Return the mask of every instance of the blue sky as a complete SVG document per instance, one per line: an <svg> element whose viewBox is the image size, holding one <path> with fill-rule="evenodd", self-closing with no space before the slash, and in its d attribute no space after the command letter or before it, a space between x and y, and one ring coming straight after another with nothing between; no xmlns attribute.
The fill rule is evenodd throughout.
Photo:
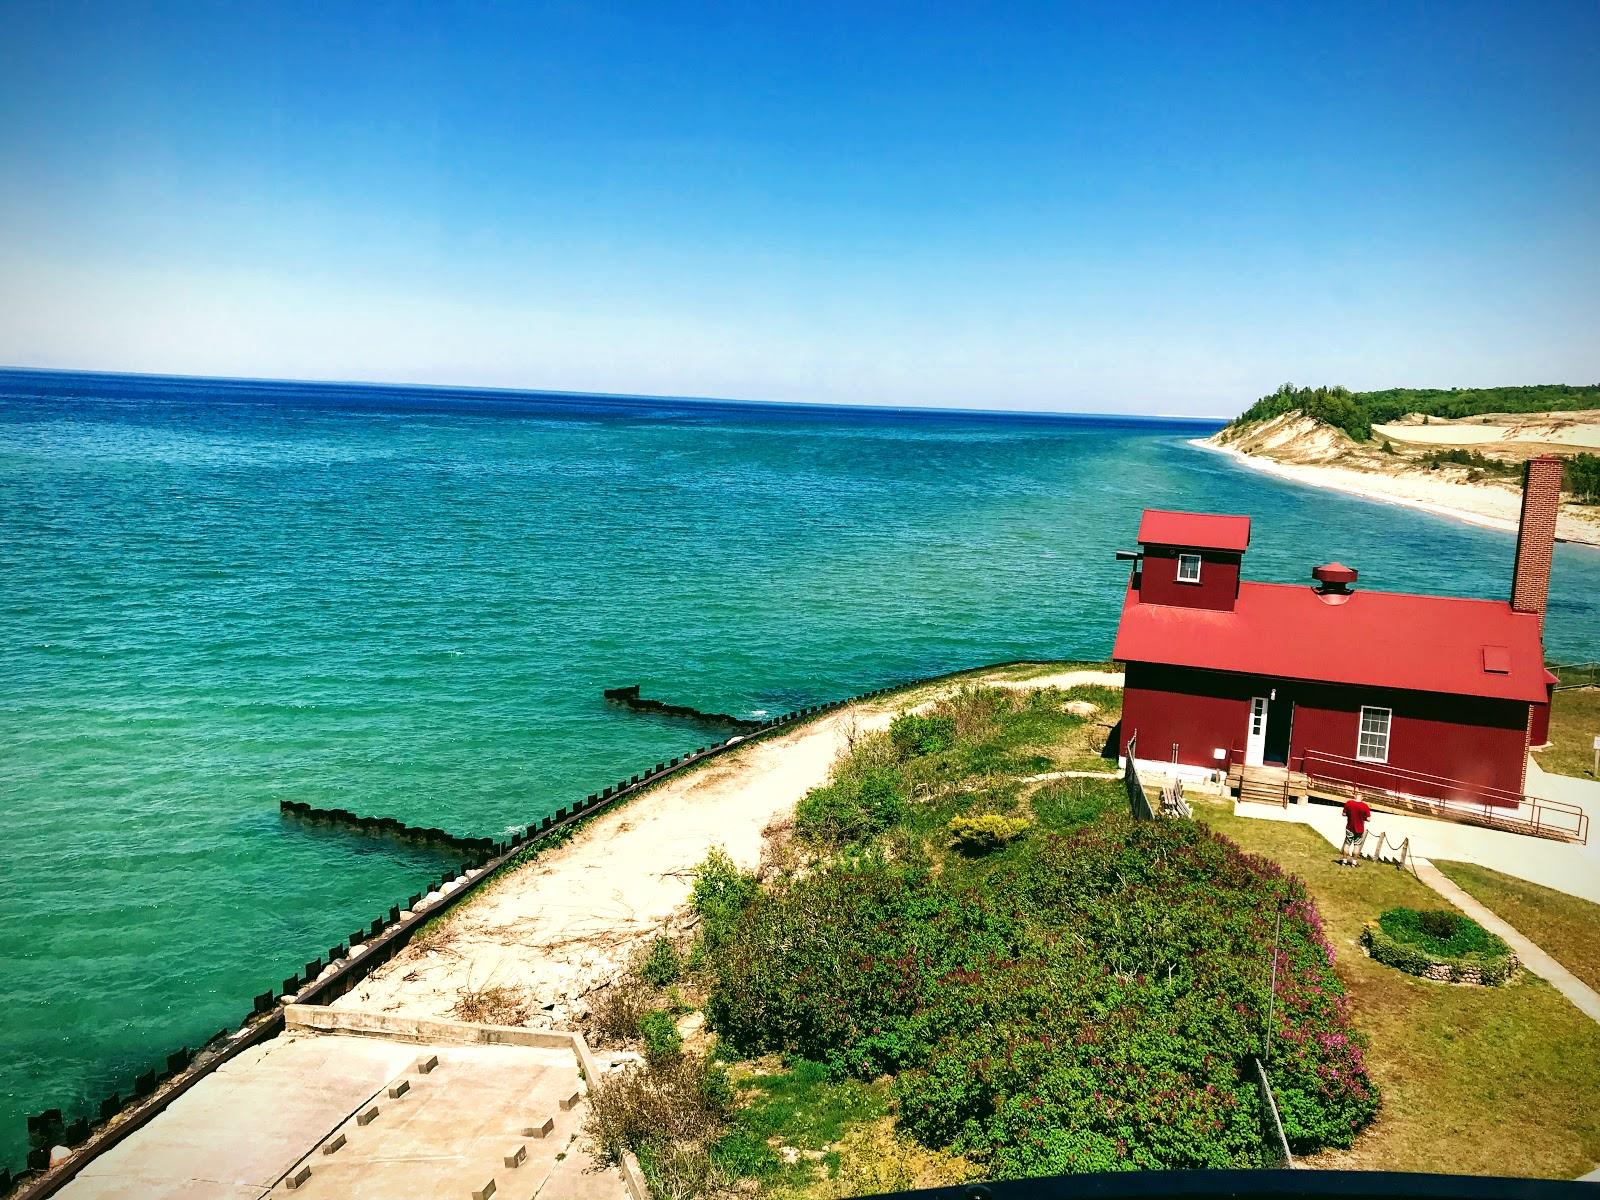
<svg viewBox="0 0 1600 1200"><path fill-rule="evenodd" d="M810 401L1229 414L1280 382L1431 386L1600 381L1600 5L1442 5L831 5L170 5L0 4L0 364L212 374L405 381Z"/></svg>

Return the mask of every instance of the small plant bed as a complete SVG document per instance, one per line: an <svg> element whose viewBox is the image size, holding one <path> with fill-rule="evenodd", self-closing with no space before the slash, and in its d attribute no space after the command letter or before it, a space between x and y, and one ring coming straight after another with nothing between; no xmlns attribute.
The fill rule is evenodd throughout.
<svg viewBox="0 0 1600 1200"><path fill-rule="evenodd" d="M1423 978L1447 982L1497 986L1505 983L1517 969L1517 960L1506 943L1463 914L1447 910L1423 910L1399 907L1383 912L1377 922L1368 924L1362 935L1362 944L1374 960Z"/></svg>

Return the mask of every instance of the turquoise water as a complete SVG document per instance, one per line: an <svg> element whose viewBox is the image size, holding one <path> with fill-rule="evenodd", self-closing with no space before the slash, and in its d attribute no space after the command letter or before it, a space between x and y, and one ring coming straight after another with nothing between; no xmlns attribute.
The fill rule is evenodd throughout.
<svg viewBox="0 0 1600 1200"><path fill-rule="evenodd" d="M408 894L442 863L430 854L281 823L276 802L286 797L475 834L500 834L709 737L702 729L605 706L600 689L638 681L647 694L712 710L760 714L961 666L1029 656L1102 658L1109 653L1125 570L1112 553L1131 546L1140 508L1153 505L1249 512L1257 519L1247 570L1253 578L1304 580L1311 565L1335 558L1360 568L1363 586L1499 596L1509 587L1512 536L1280 482L1184 444L1206 428L1183 423L920 414L0 372L0 720L7 875L0 911L0 1162L21 1163L24 1113L52 1105L81 1112L169 1051L237 1021L259 993ZM1553 656L1600 658L1600 553L1559 548L1548 637Z"/></svg>

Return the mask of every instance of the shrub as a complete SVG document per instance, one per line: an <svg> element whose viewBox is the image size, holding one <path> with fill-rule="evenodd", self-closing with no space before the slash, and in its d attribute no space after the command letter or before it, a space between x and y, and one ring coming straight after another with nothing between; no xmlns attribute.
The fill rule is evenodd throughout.
<svg viewBox="0 0 1600 1200"><path fill-rule="evenodd" d="M645 1013L639 1023L639 1032L644 1044L646 1057L649 1062L656 1063L678 1056L681 1052L683 1043L672 1016L664 1010L654 1009Z"/></svg>
<svg viewBox="0 0 1600 1200"><path fill-rule="evenodd" d="M893 825L905 814L905 783L898 771L890 767L874 766L865 770L843 773L828 785L812 789L796 806L795 825L797 835L813 843L837 847L860 841Z"/></svg>
<svg viewBox="0 0 1600 1200"><path fill-rule="evenodd" d="M1448 910L1415 910L1399 906L1384 912L1379 919L1379 926L1393 939L1418 945L1428 953L1452 957L1475 953L1502 954L1510 952L1506 943L1463 914Z"/></svg>
<svg viewBox="0 0 1600 1200"><path fill-rule="evenodd" d="M894 719L890 726L890 735L897 755L903 759L936 753L949 749L955 741L955 720L953 716L904 714Z"/></svg>
<svg viewBox="0 0 1600 1200"><path fill-rule="evenodd" d="M656 987L665 987L681 979L682 967L676 946L670 938L659 934L653 941L638 969L640 977L646 982Z"/></svg>
<svg viewBox="0 0 1600 1200"><path fill-rule="evenodd" d="M1430 470L1443 466L1462 466L1472 468L1474 474L1481 472L1505 475L1518 474L1522 468L1517 464L1491 457L1470 449L1452 448L1426 452L1420 460Z"/></svg>
<svg viewBox="0 0 1600 1200"><path fill-rule="evenodd" d="M525 988L502 985L486 985L475 989L470 987L462 989L452 1010L453 1016L470 1023L510 1026L521 1026L532 1014L534 1006L531 993Z"/></svg>
<svg viewBox="0 0 1600 1200"><path fill-rule="evenodd" d="M714 847L696 870L690 902L692 908L702 919L702 936L707 949L722 945L731 935L746 908L760 892L760 886L754 876L741 871L724 849Z"/></svg>
<svg viewBox="0 0 1600 1200"><path fill-rule="evenodd" d="M637 1036L642 1018L651 1006L650 988L635 973L622 973L608 986L591 995L590 1019L594 1033L602 1043L616 1044L627 1041Z"/></svg>
<svg viewBox="0 0 1600 1200"><path fill-rule="evenodd" d="M986 853L1010 843L1031 828L1031 822L1023 818L1008 817L1001 814L989 813L971 817L956 816L948 824L956 846L968 854Z"/></svg>
<svg viewBox="0 0 1600 1200"><path fill-rule="evenodd" d="M1101 819L1070 835L1036 837L977 877L951 867L940 873L866 853L781 884L753 902L735 938L709 958L714 980L707 1013L715 1029L742 1052L801 1055L866 1078L894 1071L901 1126L925 1143L979 1159L994 1177L1131 1167L1249 1166L1259 1158L1259 1100L1241 1064L1262 1046L1275 911L1284 912L1272 1068L1289 1138L1299 1148L1347 1144L1378 1107L1318 917L1299 882L1190 822L1140 822L1118 816Z"/></svg>
<svg viewBox="0 0 1600 1200"><path fill-rule="evenodd" d="M1564 486L1578 501L1591 504L1600 503L1600 455L1588 453L1579 453L1566 460L1564 472Z"/></svg>
<svg viewBox="0 0 1600 1200"><path fill-rule="evenodd" d="M613 1163L628 1149L644 1157L650 1147L671 1143L707 1143L720 1136L732 1106L732 1096L725 1072L697 1055L679 1054L591 1081L585 1132L599 1156Z"/></svg>

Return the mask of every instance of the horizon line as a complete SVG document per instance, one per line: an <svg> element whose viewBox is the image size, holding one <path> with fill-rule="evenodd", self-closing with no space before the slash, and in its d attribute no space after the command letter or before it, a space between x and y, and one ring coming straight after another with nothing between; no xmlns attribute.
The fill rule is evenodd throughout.
<svg viewBox="0 0 1600 1200"><path fill-rule="evenodd" d="M18 366L0 363L0 373L67 375L201 382L329 386L378 389L389 388L515 396L543 395L602 400L660 401L689 404L926 414L1052 418L1092 417L1208 423L1232 421L1230 416L1042 409L972 408L948 406L853 403L822 401L748 399L725 397L589 391L560 389L365 380L296 378L288 377L195 375L165 372Z"/></svg>

